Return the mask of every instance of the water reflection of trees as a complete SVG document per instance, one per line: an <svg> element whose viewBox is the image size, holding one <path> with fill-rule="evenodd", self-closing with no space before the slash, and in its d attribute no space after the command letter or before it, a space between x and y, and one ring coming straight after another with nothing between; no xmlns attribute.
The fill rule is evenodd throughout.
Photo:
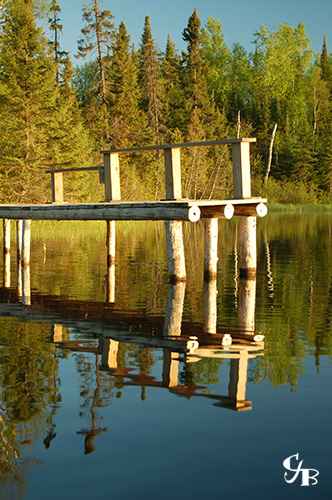
<svg viewBox="0 0 332 500"><path fill-rule="evenodd" d="M49 332L38 325L20 322L6 318L0 318L0 384L1 388L0 415L0 485L5 499L16 499L25 498L25 487L26 477L31 467L39 464L38 460L30 456L24 456L34 442L42 438L47 434L49 422L48 418L52 411L60 402L61 398L59 393L57 373L57 362L54 346L49 341Z"/></svg>
<svg viewBox="0 0 332 500"><path fill-rule="evenodd" d="M331 309L332 297L332 261L331 246L332 222L331 217L304 217L261 220L258 226L258 257L259 267L257 279L256 326L266 337L264 356L240 357L229 362L224 358L202 357L196 363L170 348L156 349L132 343L109 339L95 340L89 346L81 340L87 337L59 325L57 333L54 324L52 332L54 344L47 342L48 331L44 325L7 319L0 319L0 373L1 389L0 420L1 480L7 498L24 498L24 484L29 468L38 462L24 458L30 444L42 438L48 448L56 437L56 410L61 403L58 375L57 358L73 351L79 376L81 428L76 430L84 440L82 448L86 453L94 452L99 435L106 430L100 418L101 408L115 403L130 386L141 387L141 400L148 400L149 386L162 388L184 397L213 395L213 387L220 382L220 374L228 363L235 374L244 373L252 383L267 381L274 385L290 384L291 390L296 390L299 377L304 371L308 352L316 357L317 370L322 355L332 355ZM119 307L124 304L134 310L138 306L152 316L164 313L168 286L163 260L164 245L161 230L155 225L136 233L125 224L125 231L117 238L127 242L119 256L116 281L116 295ZM74 264L69 254L79 246L74 236L60 248L68 254L68 264L56 279L56 286L61 292L67 282L71 283L71 294L102 297L105 274L104 257L100 251L101 239L89 240ZM221 258L219 262L216 299L219 317L216 330L221 330L224 323L238 327L241 287L247 287L247 292L252 285L241 281L235 271L237 255L234 246L237 227L232 221L227 228L227 237L221 232L219 244ZM186 321L201 322L204 315L202 282L197 279L203 272L199 255L202 250L201 228L197 225L193 231L189 225L185 227L187 259L191 264L188 270L187 293L183 314ZM50 281L57 273L59 242L53 252L51 243L47 243L48 255L46 262L55 271L50 273ZM214 395L214 404L228 405L226 399L219 399ZM158 380L155 373L161 363L163 367ZM52 285L46 282L41 284L44 292ZM37 263L32 275L36 278L38 271ZM87 258L90 253L97 255L96 259ZM149 290L145 290L145 283L149 283ZM155 240L159 246L155 250Z"/></svg>

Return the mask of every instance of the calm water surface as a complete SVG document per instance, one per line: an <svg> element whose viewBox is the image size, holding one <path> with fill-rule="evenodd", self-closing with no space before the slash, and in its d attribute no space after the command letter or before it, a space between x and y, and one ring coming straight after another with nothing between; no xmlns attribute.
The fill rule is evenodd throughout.
<svg viewBox="0 0 332 500"><path fill-rule="evenodd" d="M0 297L0 499L44 500L104 498L109 499L154 499L247 498L258 499L301 498L326 499L332 496L331 464L332 368L332 215L272 215L258 221L257 244L258 266L256 280L246 281L239 278L237 245L238 221L219 221L219 255L217 284L203 283L203 225L188 224L184 226L187 272L187 285L170 286L168 280L163 223L117 223L116 263L109 270L106 264L105 225L101 223L33 223L31 268L23 281L31 286L24 291L18 281L13 227L10 275L1 262L3 282ZM252 330L265 336L264 342L252 342ZM289 462L288 480L295 481L286 483L284 461L297 453ZM216 325L216 334L201 334ZM300 486L307 478L310 486ZM232 345L226 345L230 334ZM218 312L215 320L213 304Z"/></svg>

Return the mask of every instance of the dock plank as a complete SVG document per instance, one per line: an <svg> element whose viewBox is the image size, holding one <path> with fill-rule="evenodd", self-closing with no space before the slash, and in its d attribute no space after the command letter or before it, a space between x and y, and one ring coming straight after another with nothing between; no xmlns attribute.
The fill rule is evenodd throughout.
<svg viewBox="0 0 332 500"><path fill-rule="evenodd" d="M143 201L130 202L120 201L93 203L78 203L74 204L64 203L40 204L0 204L0 218L15 219L48 220L182 220L196 222L202 217L215 217L222 216L223 207L230 204L235 205L242 205L241 215L246 213L246 206L252 215L252 208L267 201L262 198L249 198L251 199L203 200L188 200L184 199L178 200Z"/></svg>

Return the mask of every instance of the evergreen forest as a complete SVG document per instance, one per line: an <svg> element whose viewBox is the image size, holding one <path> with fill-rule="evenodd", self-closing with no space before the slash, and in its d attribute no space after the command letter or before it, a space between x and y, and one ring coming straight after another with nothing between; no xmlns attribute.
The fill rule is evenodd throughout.
<svg viewBox="0 0 332 500"><path fill-rule="evenodd" d="M0 0L0 203L50 202L51 193L49 169L102 166L101 149L255 136L258 142L251 147L253 195L266 196L270 202L293 203L330 203L332 195L332 53L328 53L326 37L322 32L322 51L316 54L311 48L303 23L293 27L285 23L270 31L262 24L253 35L253 51L248 53L240 44L226 45L220 20L211 18L202 26L197 9L192 13L181 35L187 47L180 54L170 36L163 51L156 47L148 14L142 20L141 42L137 48L132 43L124 22L118 22L99 0L82 3L82 27L74 62L61 46L62 25L61 9L56 0ZM182 157L183 196L193 198L223 198L232 196L232 171L230 150L225 147L183 149ZM156 151L120 157L122 199L152 199L164 197L163 156ZM103 198L103 189L95 172L66 173L65 182L65 201L95 201Z"/></svg>

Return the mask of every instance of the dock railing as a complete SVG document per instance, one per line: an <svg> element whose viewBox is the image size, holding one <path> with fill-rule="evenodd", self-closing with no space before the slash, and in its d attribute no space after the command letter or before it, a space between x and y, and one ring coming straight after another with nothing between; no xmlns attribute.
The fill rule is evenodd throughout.
<svg viewBox="0 0 332 500"><path fill-rule="evenodd" d="M105 202L121 200L120 166L119 155L126 153L133 153L157 150L163 150L164 154L165 183L167 200L182 200L181 173L181 153L181 148L223 145L232 145L233 179L233 195L234 199L246 199L251 197L250 152L250 143L256 142L256 138L239 138L237 139L224 139L211 141L171 144L136 147L118 149L102 150L104 161L102 166L47 170L46 172L51 174L52 192L52 203L63 203L64 199L63 188L63 174L70 172L87 171L99 171L99 176L100 182L105 184Z"/></svg>

